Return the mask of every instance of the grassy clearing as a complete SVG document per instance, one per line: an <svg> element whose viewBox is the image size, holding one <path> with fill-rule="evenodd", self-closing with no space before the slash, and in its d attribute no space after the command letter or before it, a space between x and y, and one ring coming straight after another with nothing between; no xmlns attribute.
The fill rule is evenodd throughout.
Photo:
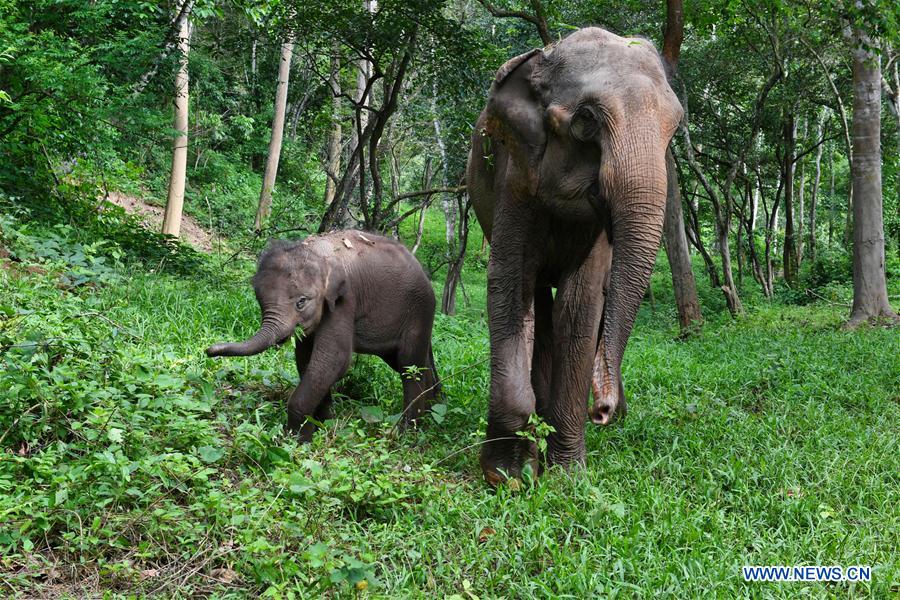
<svg viewBox="0 0 900 600"><path fill-rule="evenodd" d="M399 380L377 359L359 358L341 387L336 419L306 447L283 434L284 401L296 379L290 348L247 359L211 360L201 352L208 343L251 334L259 317L248 282L250 263L224 269L210 263L199 274L153 273L123 259L98 262L88 248L76 269L63 231L54 252L46 251L43 274L0 267L0 590L25 596L48 594L270 597L679 597L891 597L900 578L897 543L900 521L897 465L900 375L898 332L872 327L850 334L838 329L847 310L825 302L802 307L757 302L738 323L712 311L702 335L676 342L663 271L654 276L658 308L642 307L624 365L631 412L619 427L587 430L588 462L583 470L550 473L515 490L489 491L481 482L475 446L483 436L488 380L488 338L482 315L484 274L477 260L465 276L472 305L458 317L437 317L434 349L447 398L424 430L396 436L389 417L402 407ZM744 584L738 568L745 564L873 565L872 584ZM6 221L6 241L24 262L38 260L23 238L8 233L22 224ZM429 237L441 238L441 229L429 226Z"/></svg>

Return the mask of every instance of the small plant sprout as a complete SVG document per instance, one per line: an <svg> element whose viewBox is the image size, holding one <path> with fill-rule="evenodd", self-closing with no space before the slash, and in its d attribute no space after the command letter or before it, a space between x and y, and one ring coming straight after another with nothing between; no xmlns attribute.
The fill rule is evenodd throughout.
<svg viewBox="0 0 900 600"><path fill-rule="evenodd" d="M411 365L405 367L402 375L403 379L410 381L422 381L422 376L427 369L416 365Z"/></svg>
<svg viewBox="0 0 900 600"><path fill-rule="evenodd" d="M519 436L535 443L540 454L544 456L547 450L547 437L556 431L554 427L545 421L538 414L534 413L529 416L528 424L525 429L516 433Z"/></svg>

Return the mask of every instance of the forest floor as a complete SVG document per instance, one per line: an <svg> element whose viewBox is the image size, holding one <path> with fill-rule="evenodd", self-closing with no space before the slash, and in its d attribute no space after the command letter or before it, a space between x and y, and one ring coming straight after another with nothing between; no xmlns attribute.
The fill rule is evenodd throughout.
<svg viewBox="0 0 900 600"><path fill-rule="evenodd" d="M392 421L401 408L400 381L380 360L360 356L339 387L337 416L306 446L284 433L285 399L297 380L289 346L249 358L213 360L203 354L207 344L252 334L260 316L248 281L253 261L225 262L218 256L176 257L143 268L128 252L146 252L146 243L88 242L77 227L40 225L14 215L0 217L0 241L21 268L0 270L0 588L19 597L174 597L373 598L798 597L892 597L900 580L900 492L897 465L900 412L900 332L874 326L847 333L840 328L848 313L846 283L832 287L828 300L801 306L747 295L748 315L732 321L708 285L702 292L708 321L700 334L678 341L667 270L661 260L653 279L657 305L643 305L623 365L630 410L624 422L608 428L587 427L587 465L569 472L552 469L539 479L491 490L482 482L477 445L483 440L489 379L487 330L484 320L484 257L472 256L465 278L470 304L456 317L438 315L433 339L445 396L422 429L398 434ZM834 565L872 565L871 583L744 583L741 565Z"/></svg>
<svg viewBox="0 0 900 600"><path fill-rule="evenodd" d="M110 191L107 197L108 201L123 208L127 212L138 216L145 227L154 231L159 231L162 226L165 211L164 207L147 202L145 199L119 191ZM196 249L208 252L212 251L216 240L213 234L205 230L191 214L184 214L182 220L180 238Z"/></svg>

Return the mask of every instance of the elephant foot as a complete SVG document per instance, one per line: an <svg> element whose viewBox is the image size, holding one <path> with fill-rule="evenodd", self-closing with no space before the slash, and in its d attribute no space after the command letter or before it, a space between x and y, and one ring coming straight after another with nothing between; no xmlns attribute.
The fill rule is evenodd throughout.
<svg viewBox="0 0 900 600"><path fill-rule="evenodd" d="M493 436L496 438L486 440L481 451L480 462L484 477L488 484L495 487L511 479L519 479L525 466L530 465L533 473L537 476L539 469L538 454L536 444L528 439L506 439L513 436Z"/></svg>
<svg viewBox="0 0 900 600"><path fill-rule="evenodd" d="M555 443L551 437L548 441L546 460L548 466L559 466L568 469L581 467L585 465L586 459L586 451L583 438L578 443L562 445Z"/></svg>
<svg viewBox="0 0 900 600"><path fill-rule="evenodd" d="M319 428L317 424L306 416L296 418L289 414L286 429L297 437L301 443L307 443L311 442L313 435Z"/></svg>
<svg viewBox="0 0 900 600"><path fill-rule="evenodd" d="M402 417L400 426L401 428L416 427L420 427L427 423L427 419L423 418L427 415L431 408L432 403L430 400L421 399L406 409L405 409Z"/></svg>

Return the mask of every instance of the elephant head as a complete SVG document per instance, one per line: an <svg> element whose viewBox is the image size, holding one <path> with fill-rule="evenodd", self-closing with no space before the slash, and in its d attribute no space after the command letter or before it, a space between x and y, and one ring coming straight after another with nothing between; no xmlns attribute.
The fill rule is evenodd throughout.
<svg viewBox="0 0 900 600"><path fill-rule="evenodd" d="M304 335L312 333L320 323L326 310L334 311L338 303L347 291L346 273L341 265L330 259L329 253L318 252L320 244L308 240L297 243L276 242L266 249L259 258L257 271L253 279L254 291L262 312L262 324L253 336L243 342L214 344L206 350L207 356L247 356L257 354L290 338L298 327Z"/></svg>
<svg viewBox="0 0 900 600"><path fill-rule="evenodd" d="M624 402L621 374L621 359L659 248L666 201L666 149L683 114L654 46L643 39L620 37L598 28L583 28L550 47L532 51L508 61L498 72L490 97L485 124L485 133L502 142L521 175L514 184L558 214L577 222L598 221L607 232L613 248L594 373L595 403L590 415L596 423L607 423Z"/></svg>

